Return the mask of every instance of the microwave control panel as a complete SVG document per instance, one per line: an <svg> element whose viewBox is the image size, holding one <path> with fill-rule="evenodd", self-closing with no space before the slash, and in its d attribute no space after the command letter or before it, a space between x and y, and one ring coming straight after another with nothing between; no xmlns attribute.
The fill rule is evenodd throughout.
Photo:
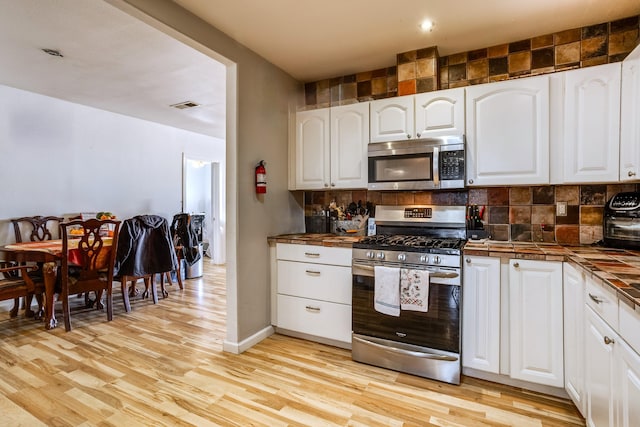
<svg viewBox="0 0 640 427"><path fill-rule="evenodd" d="M615 195L611 200L609 204L609 208L615 210L635 210L640 208L640 193L636 192L623 192Z"/></svg>
<svg viewBox="0 0 640 427"><path fill-rule="evenodd" d="M454 151L442 151L440 154L439 164L440 180L465 180L465 171L464 150L456 150Z"/></svg>

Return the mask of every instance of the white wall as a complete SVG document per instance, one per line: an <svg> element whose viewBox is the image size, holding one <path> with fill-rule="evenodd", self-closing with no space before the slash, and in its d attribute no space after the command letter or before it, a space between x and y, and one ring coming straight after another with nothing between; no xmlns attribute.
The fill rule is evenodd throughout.
<svg viewBox="0 0 640 427"><path fill-rule="evenodd" d="M182 153L186 151L224 163L224 141L211 137L20 90L0 85L0 183L0 245L14 240L13 232L7 219L20 216L47 215L65 216L85 212L110 211L122 219L140 214L158 214L171 221L174 214L181 211L182 185Z"/></svg>
<svg viewBox="0 0 640 427"><path fill-rule="evenodd" d="M241 351L266 335L271 327L268 236L289 232L299 232L305 230L301 194L288 192L288 159L289 119L302 99L303 85L275 66L215 28L186 11L171 0L106 0L142 20L227 65L227 121L226 174L227 196L226 201L227 219L227 332L224 348L229 351ZM268 191L264 197L257 197L254 188L254 167L260 159L267 162Z"/></svg>

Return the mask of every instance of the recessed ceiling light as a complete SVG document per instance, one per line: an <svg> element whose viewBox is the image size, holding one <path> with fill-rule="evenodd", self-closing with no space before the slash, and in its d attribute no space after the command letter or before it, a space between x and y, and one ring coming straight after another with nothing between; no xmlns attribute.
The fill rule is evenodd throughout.
<svg viewBox="0 0 640 427"><path fill-rule="evenodd" d="M424 20L420 25L421 30L425 32L430 31L432 31L434 25L432 21L427 19L428 20Z"/></svg>
<svg viewBox="0 0 640 427"><path fill-rule="evenodd" d="M64 57L62 53L58 50L54 49L43 48L42 51L52 56L60 57L60 58Z"/></svg>
<svg viewBox="0 0 640 427"><path fill-rule="evenodd" d="M171 105L169 106L171 107L179 109L184 109L197 107L200 105L192 101L186 101L184 102L183 102Z"/></svg>

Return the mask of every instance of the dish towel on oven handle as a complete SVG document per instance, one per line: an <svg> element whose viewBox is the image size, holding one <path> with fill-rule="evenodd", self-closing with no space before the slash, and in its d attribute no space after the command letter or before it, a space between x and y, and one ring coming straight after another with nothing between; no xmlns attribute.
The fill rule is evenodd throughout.
<svg viewBox="0 0 640 427"><path fill-rule="evenodd" d="M407 310L424 312L428 312L429 282L429 270L406 269L402 268L400 274L400 305L402 310Z"/></svg>
<svg viewBox="0 0 640 427"><path fill-rule="evenodd" d="M378 312L396 317L400 315L400 268L380 266L374 266L374 273L375 278L374 283L374 309Z"/></svg>

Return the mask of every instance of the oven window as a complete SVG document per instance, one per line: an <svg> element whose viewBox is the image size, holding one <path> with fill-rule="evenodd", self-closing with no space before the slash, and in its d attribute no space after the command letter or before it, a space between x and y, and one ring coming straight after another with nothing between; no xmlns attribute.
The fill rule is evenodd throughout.
<svg viewBox="0 0 640 427"><path fill-rule="evenodd" d="M432 180L432 153L422 153L419 155L407 155L388 157L370 158L369 165L370 177L372 182L389 182L412 181L428 181Z"/></svg>
<svg viewBox="0 0 640 427"><path fill-rule="evenodd" d="M427 312L421 312L402 310L399 317L390 316L377 312L374 308L374 278L369 276L353 275L353 304L352 327L354 333L452 352L459 353L460 347L460 286L437 284L431 283L429 287L429 306Z"/></svg>

